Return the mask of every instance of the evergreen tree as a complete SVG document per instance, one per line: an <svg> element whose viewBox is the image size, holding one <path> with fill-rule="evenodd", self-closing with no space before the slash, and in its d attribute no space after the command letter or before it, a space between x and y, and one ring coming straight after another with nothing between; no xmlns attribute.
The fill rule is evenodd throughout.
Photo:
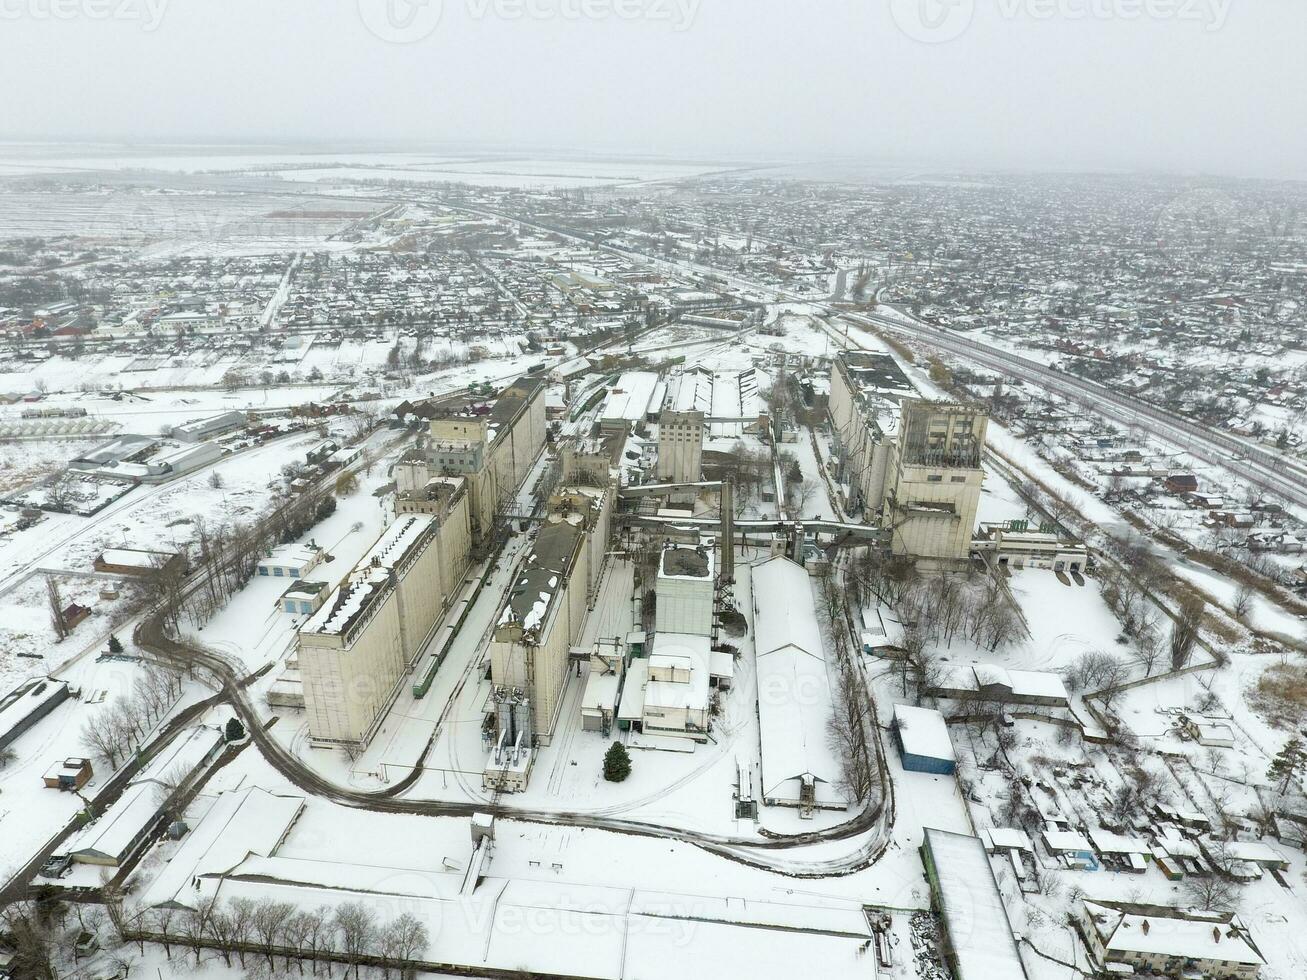
<svg viewBox="0 0 1307 980"><path fill-rule="evenodd" d="M226 741L231 742L239 741L245 737L245 729L243 724L238 717L232 717L227 722L225 728L225 735Z"/></svg>
<svg viewBox="0 0 1307 980"><path fill-rule="evenodd" d="M1273 759L1268 769L1268 778L1278 783L1278 791L1282 794L1286 791L1292 779L1301 774L1307 764L1307 754L1299 737L1295 736L1287 740L1280 752Z"/></svg>
<svg viewBox="0 0 1307 980"><path fill-rule="evenodd" d="M603 767L603 773L605 780L615 782L622 782L629 776L631 769L631 762L629 754L623 745L619 742L614 742L605 755Z"/></svg>
<svg viewBox="0 0 1307 980"><path fill-rule="evenodd" d="M123 645L116 635L110 634L108 642L108 649L110 654L119 654L123 653Z"/></svg>

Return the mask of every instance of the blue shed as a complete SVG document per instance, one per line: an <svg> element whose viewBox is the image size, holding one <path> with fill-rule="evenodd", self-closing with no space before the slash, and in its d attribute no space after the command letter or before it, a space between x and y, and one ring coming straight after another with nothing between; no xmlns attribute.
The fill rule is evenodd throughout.
<svg viewBox="0 0 1307 980"><path fill-rule="evenodd" d="M904 770L941 775L952 775L956 767L956 760L945 720L939 712L932 709L896 703L894 710L893 727Z"/></svg>

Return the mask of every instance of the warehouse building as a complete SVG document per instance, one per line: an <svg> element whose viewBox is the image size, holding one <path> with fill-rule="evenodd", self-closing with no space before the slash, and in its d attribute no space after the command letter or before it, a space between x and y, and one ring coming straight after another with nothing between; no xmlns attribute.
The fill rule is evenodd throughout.
<svg viewBox="0 0 1307 980"><path fill-rule="evenodd" d="M961 700L979 700L1010 704L1057 707L1069 707L1070 699L1061 676L1051 672L1010 669L991 664L956 665L942 669L936 682L927 688L926 693L933 697Z"/></svg>
<svg viewBox="0 0 1307 980"><path fill-rule="evenodd" d="M285 544L274 547L269 555L260 559L257 565L257 575L265 577L282 577L292 579L301 579L323 559L323 549L311 544Z"/></svg>
<svg viewBox="0 0 1307 980"><path fill-rule="evenodd" d="M218 877L247 858L272 857L285 840L304 809L305 798L295 795L276 795L254 785L241 789L222 793L212 800L204 799L208 807L151 883L143 897L142 905L146 908L166 907L185 908L201 877Z"/></svg>
<svg viewBox="0 0 1307 980"><path fill-rule="evenodd" d="M761 751L762 796L765 804L797 807L809 817L814 809L847 809L850 802L842 785L842 770L830 747L828 727L832 712L831 686L809 576L802 567L782 556L754 565L751 576L754 611L754 628Z"/></svg>
<svg viewBox="0 0 1307 980"><path fill-rule="evenodd" d="M95 571L121 575L147 577L159 574L182 574L185 570L185 562L181 555L170 552L122 548L120 549L107 549L98 556L92 564Z"/></svg>
<svg viewBox="0 0 1307 980"><path fill-rule="evenodd" d="M221 728L199 726L179 735L134 778L116 801L92 823L85 827L69 840L66 852L74 862L116 868L134 859L161 828L166 816L165 808L170 795L183 792L201 778L221 752L225 743Z"/></svg>
<svg viewBox="0 0 1307 980"><path fill-rule="evenodd" d="M926 828L920 850L935 909L941 917L942 952L955 980L1024 980L1027 976L989 859L982 840L967 835Z"/></svg>
<svg viewBox="0 0 1307 980"><path fill-rule="evenodd" d="M5 749L69 697L70 691L67 683L51 678L36 678L24 682L0 699L0 750Z"/></svg>
<svg viewBox="0 0 1307 980"><path fill-rule="evenodd" d="M245 413L238 411L231 411L205 418L192 420L172 427L169 433L172 438L185 442L197 442L243 429L249 423Z"/></svg>
<svg viewBox="0 0 1307 980"><path fill-rule="evenodd" d="M956 758L945 720L939 712L932 709L896 703L892 721L896 744L900 752L903 768L908 771L950 776L956 770Z"/></svg>
<svg viewBox="0 0 1307 980"><path fill-rule="evenodd" d="M666 391L666 385L657 373L644 371L622 373L609 389L599 415L600 432L629 432L632 426L654 420L662 405Z"/></svg>

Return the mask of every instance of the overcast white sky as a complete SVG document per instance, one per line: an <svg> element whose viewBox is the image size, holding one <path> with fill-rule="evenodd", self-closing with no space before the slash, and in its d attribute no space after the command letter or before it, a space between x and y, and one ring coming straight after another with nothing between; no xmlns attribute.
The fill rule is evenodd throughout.
<svg viewBox="0 0 1307 980"><path fill-rule="evenodd" d="M1307 3L1302 0L973 0L903 0L443 0L443 15L428 35L406 44L383 41L376 33L405 36L427 31L436 0L412 9L408 0L0 0L0 137L10 139L99 139L119 141L326 141L387 140L541 145L680 155L866 156L951 167L1121 168L1307 177Z"/></svg>

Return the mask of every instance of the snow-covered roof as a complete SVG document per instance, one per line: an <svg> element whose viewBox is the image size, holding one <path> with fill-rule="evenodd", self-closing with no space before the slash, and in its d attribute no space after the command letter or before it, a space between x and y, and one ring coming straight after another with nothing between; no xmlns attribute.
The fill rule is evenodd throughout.
<svg viewBox="0 0 1307 980"><path fill-rule="evenodd" d="M946 671L939 688L963 691L995 686L1007 688L1017 697L1036 697L1045 699L1070 700L1061 676L1053 672L1011 669L994 664L957 665Z"/></svg>
<svg viewBox="0 0 1307 980"><path fill-rule="evenodd" d="M200 768L208 757L218 749L224 740L221 728L200 725L190 730L187 734L173 738L168 744L137 777L136 781L179 777L188 778Z"/></svg>
<svg viewBox="0 0 1307 980"><path fill-rule="evenodd" d="M237 865L231 876L200 875L197 888L181 892L193 904L216 892L230 899L287 901L302 909L359 900L386 913L408 912L425 925L433 943L427 957L470 971L599 977L640 976L649 980L674 980L688 976L768 976L809 971L815 963L832 973L851 974L865 966L865 948L872 935L864 912L855 902L818 897L790 897L786 903L632 889L547 879L486 877L469 893L462 893L463 873L354 864L333 860L251 856ZM523 922L531 923L531 942L522 942ZM467 923L453 930L449 923Z"/></svg>
<svg viewBox="0 0 1307 980"><path fill-rule="evenodd" d="M81 854L121 862L146 828L159 816L161 804L159 796L163 791L159 783L148 780L131 783L110 807L96 821L82 829L67 843L67 853L74 855Z"/></svg>
<svg viewBox="0 0 1307 980"><path fill-rule="evenodd" d="M1259 864L1265 864L1277 866L1287 864L1287 859L1274 847L1262 841L1231 841L1220 845L1226 856L1234 860L1247 861Z"/></svg>
<svg viewBox="0 0 1307 980"><path fill-rule="evenodd" d="M808 575L801 567L785 558L775 558L753 567L752 582L763 796L789 798L790 794L780 789L789 781L809 774L826 786L825 796L836 794L842 771L829 746L828 723L832 713L832 694Z"/></svg>
<svg viewBox="0 0 1307 980"><path fill-rule="evenodd" d="M1075 832L1050 830L1043 833L1045 843L1051 852L1092 852L1091 842L1082 834Z"/></svg>
<svg viewBox="0 0 1307 980"><path fill-rule="evenodd" d="M1181 912L1176 910L1174 915L1156 914L1136 914L1085 901L1085 910L1108 953L1134 953L1220 961L1261 966L1266 961L1249 941L1247 930L1238 918L1218 913Z"/></svg>
<svg viewBox="0 0 1307 980"><path fill-rule="evenodd" d="M644 702L644 690L647 679L648 661L643 658L634 658L626 670L626 678L622 686L621 700L617 712L617 718L628 722L639 721L643 718Z"/></svg>
<svg viewBox="0 0 1307 980"><path fill-rule="evenodd" d="M1088 835L1098 853L1107 854L1150 854L1152 850L1151 846L1144 840L1121 835L1102 828L1089 828Z"/></svg>
<svg viewBox="0 0 1307 980"><path fill-rule="evenodd" d="M628 372L621 375L609 392L601 412L601 419L605 421L641 421L655 406L655 395L661 400L661 387L659 374L651 372Z"/></svg>
<svg viewBox="0 0 1307 980"><path fill-rule="evenodd" d="M181 845L151 884L143 899L146 908L174 901L179 892L188 886L196 874L228 871L251 854L270 856L304 807L304 797L274 795L261 788L252 786L241 790L220 794L184 839Z"/></svg>
<svg viewBox="0 0 1307 980"><path fill-rule="evenodd" d="M262 566L272 567L276 566L303 569L310 568L318 562L322 550L306 544L285 544L274 547L270 555L260 560L258 564Z"/></svg>
<svg viewBox="0 0 1307 980"><path fill-rule="evenodd" d="M775 557L754 566L751 576L755 610L754 634L756 651L759 657L783 647L794 646L820 659L824 654L808 573L803 568L787 558Z"/></svg>
<svg viewBox="0 0 1307 980"><path fill-rule="evenodd" d="M588 711L614 710L622 675L615 672L605 673L592 668L588 675L582 696L581 708L583 712Z"/></svg>
<svg viewBox="0 0 1307 980"><path fill-rule="evenodd" d="M154 569L161 563L175 557L174 553L133 549L107 549L100 554L103 564L128 568Z"/></svg>
<svg viewBox="0 0 1307 980"><path fill-rule="evenodd" d="M1011 849L1027 851L1033 850L1031 842L1027 834L1019 828L1006 828L992 827L981 830L982 838L988 839L992 848L997 849Z"/></svg>
<svg viewBox="0 0 1307 980"><path fill-rule="evenodd" d="M645 687L644 702L647 706L703 710L707 708L709 700L709 681L710 637L693 634L662 632L656 634L648 661L650 670L659 668L689 671L690 678L688 682L660 680L648 680Z"/></svg>
<svg viewBox="0 0 1307 980"><path fill-rule="evenodd" d="M40 678L26 682L4 698L0 705L0 736L4 736L22 724L26 719L52 701L67 696L67 686L65 682L49 678Z"/></svg>
<svg viewBox="0 0 1307 980"><path fill-rule="evenodd" d="M438 519L430 515L404 514L391 523L355 567L345 583L335 590L301 629L301 633L338 635L344 633L364 609L385 591L390 582L390 571L401 564Z"/></svg>
<svg viewBox="0 0 1307 980"><path fill-rule="evenodd" d="M931 855L938 892L938 900L950 944L954 954L956 980L1018 980L1027 976L1016 946L1009 920L984 847L980 839L927 827L924 832L925 845Z"/></svg>
<svg viewBox="0 0 1307 980"><path fill-rule="evenodd" d="M906 752L918 756L935 759L954 760L955 754L943 715L934 709L903 704L894 704L894 715L898 728L899 738Z"/></svg>

